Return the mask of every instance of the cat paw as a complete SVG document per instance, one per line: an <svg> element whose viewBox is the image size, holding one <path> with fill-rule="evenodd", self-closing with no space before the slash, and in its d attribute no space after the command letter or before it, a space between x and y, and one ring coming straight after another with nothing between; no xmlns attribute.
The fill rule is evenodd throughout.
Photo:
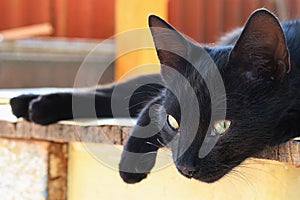
<svg viewBox="0 0 300 200"><path fill-rule="evenodd" d="M139 153L133 153L125 150L122 154L120 163L119 164L119 173L124 182L131 184L139 182L146 178L148 174L149 174L155 163L156 154L155 152ZM131 136L129 140L134 140ZM135 143L134 144L139 146L139 144ZM128 143L124 146L128 145Z"/></svg>
<svg viewBox="0 0 300 200"><path fill-rule="evenodd" d="M124 182L129 183L127 184L132 184L137 183L146 178L147 177L147 173L132 173L119 171L120 175Z"/></svg>
<svg viewBox="0 0 300 200"><path fill-rule="evenodd" d="M62 115L64 111L64 106L62 101L61 103L61 96L58 94L51 94L47 95L44 95L32 100L29 105L29 112L28 110L30 120L38 124L45 125L51 124L56 122L62 119L61 116Z"/></svg>
<svg viewBox="0 0 300 200"><path fill-rule="evenodd" d="M29 114L28 109L29 111L29 105L32 100L37 98L39 96L37 95L30 94L28 95L23 95L15 97L11 99L10 98L10 103L13 114L18 118L22 117L27 120L30 121Z"/></svg>

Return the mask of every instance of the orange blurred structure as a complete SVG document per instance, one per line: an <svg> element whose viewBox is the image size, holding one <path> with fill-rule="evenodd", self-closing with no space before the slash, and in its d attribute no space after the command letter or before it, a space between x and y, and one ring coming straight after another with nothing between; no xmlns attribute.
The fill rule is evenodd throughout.
<svg viewBox="0 0 300 200"><path fill-rule="evenodd" d="M114 35L115 31L115 14L116 0L12 0L0 0L0 11L1 15L0 22L0 30L49 22L53 25L54 29L53 36L70 37L101 38L106 38ZM221 33L232 30L234 28L243 24L253 10L257 8L264 7L276 13L282 19L288 19L300 17L300 0L288 0L286 1L278 0L190 0L186 1L178 0L167 0L167 6L168 14L165 18L181 31L198 41L203 43L214 42ZM145 0L138 9L131 11L133 15L147 6ZM125 3L130 5L130 0Z"/></svg>
<svg viewBox="0 0 300 200"><path fill-rule="evenodd" d="M155 49L149 49L149 47L153 47L152 39L148 27L147 19L150 13L158 15L163 18L167 18L167 0L153 0L149 1L131 0L129 4L127 0L116 0L116 19L115 23L116 31L116 40L115 38L116 46L115 79L120 80L123 76L130 77L143 73L151 73L160 71L156 54Z"/></svg>

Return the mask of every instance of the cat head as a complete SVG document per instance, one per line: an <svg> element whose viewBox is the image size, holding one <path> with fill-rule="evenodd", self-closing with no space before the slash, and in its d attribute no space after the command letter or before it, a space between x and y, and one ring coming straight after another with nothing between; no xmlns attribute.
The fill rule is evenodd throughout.
<svg viewBox="0 0 300 200"><path fill-rule="evenodd" d="M179 172L187 177L206 182L213 182L221 178L246 159L258 153L268 145L274 136L274 131L279 122L281 117L288 105L288 82L287 75L290 70L289 54L286 43L284 34L278 19L267 10L261 9L254 12L248 20L239 38L234 46L204 47L186 37L166 22L156 16L149 16L149 24L161 66L161 75L166 84L167 88L163 95L162 106L165 112L157 113L158 118L163 121L163 127L160 133L165 143L170 145L174 162Z"/></svg>

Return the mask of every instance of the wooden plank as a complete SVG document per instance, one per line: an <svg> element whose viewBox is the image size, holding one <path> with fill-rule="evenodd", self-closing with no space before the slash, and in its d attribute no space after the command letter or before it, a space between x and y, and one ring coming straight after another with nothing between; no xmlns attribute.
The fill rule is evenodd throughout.
<svg viewBox="0 0 300 200"><path fill-rule="evenodd" d="M50 143L48 149L48 182L47 199L50 200L62 200L67 199L67 180L68 158L68 144L64 143Z"/></svg>
<svg viewBox="0 0 300 200"><path fill-rule="evenodd" d="M131 126L125 125L119 125L107 123L107 121L101 125L101 120L96 123L96 124L92 125L87 122L78 126L68 123L62 123L46 126L42 126L32 123L24 121L12 122L4 121L0 121L0 137L4 138L19 139L27 139L40 140L61 143L76 142L76 141L92 143L117 144L123 145L130 131ZM270 147L255 157L285 162L296 166L300 166L300 144L299 140L292 140L290 141L275 147Z"/></svg>
<svg viewBox="0 0 300 200"><path fill-rule="evenodd" d="M105 125L105 124L97 126L76 126L73 124L66 124L62 123L46 126L42 126L22 120L17 122L11 122L0 120L0 137L6 138L25 139L44 140L61 143L80 141L85 142L109 143L114 144L121 144L123 136L122 134L128 134L128 126ZM108 140L108 138L112 140Z"/></svg>
<svg viewBox="0 0 300 200"><path fill-rule="evenodd" d="M296 167L300 167L300 141L297 139L295 139L282 144L278 146L273 147L269 147L267 148L256 157L258 158L262 158L267 159L276 160L281 162L290 163L296 166Z"/></svg>

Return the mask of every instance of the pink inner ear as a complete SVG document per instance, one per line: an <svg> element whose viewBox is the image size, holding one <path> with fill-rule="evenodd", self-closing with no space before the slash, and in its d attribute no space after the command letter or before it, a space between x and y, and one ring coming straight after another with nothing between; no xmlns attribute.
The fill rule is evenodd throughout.
<svg viewBox="0 0 300 200"><path fill-rule="evenodd" d="M155 15L150 15L148 19L149 28L150 27L156 27L170 29L174 30L174 28L169 24L161 18Z"/></svg>
<svg viewBox="0 0 300 200"><path fill-rule="evenodd" d="M167 29L163 28L152 27L151 29L155 46L158 56L159 59L161 64L164 64L174 68L176 68L180 67L178 63L182 58L186 58L188 56L187 53L187 46L188 46L187 42L179 33L174 30Z"/></svg>

